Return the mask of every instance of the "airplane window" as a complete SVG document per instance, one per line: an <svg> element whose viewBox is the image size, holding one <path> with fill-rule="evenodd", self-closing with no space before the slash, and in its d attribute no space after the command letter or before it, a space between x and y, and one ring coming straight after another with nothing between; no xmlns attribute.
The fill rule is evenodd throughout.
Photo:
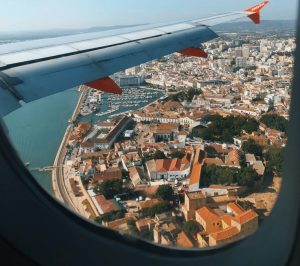
<svg viewBox="0 0 300 266"><path fill-rule="evenodd" d="M294 66L296 1L294 1L294 10L289 8L278 18L283 3L270 3L270 8L263 9L261 25L255 25L250 19L216 25L211 28L219 36L202 43L201 49L186 47L178 53L173 53L109 74L109 78L101 79L101 89L92 80L59 93L24 104L18 109L3 118L10 139L27 169L44 189L69 208L94 223L157 244L185 248L204 248L225 245L252 235L270 215L279 195L282 181L283 155L287 141L292 75ZM100 30L105 39L100 41L103 46L131 45L132 39L141 44L154 40L167 32L190 30L191 25L182 23L153 29L148 25L146 31L128 29L124 31L123 26L110 26L85 30L64 30L60 32L26 33L0 33L0 91L3 85L1 72L6 73L6 62L22 67L27 64L26 53L22 62L19 56L7 59L1 52L1 48L16 45L25 40L44 39L81 33L93 34ZM96 41L87 40L68 46L68 56L76 54L81 49L87 49L93 54ZM47 50L46 60L62 60L64 51L57 55L54 51ZM130 20L126 25L141 25L143 20ZM250 6L257 3L252 1L245 1ZM34 63L45 59L38 57ZM169 16L169 20L179 19ZM109 37L112 29L114 37Z"/></svg>

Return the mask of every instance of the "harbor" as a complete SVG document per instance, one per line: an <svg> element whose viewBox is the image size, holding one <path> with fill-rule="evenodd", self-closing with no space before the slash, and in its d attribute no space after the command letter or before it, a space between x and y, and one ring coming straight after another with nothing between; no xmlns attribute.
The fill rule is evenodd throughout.
<svg viewBox="0 0 300 266"><path fill-rule="evenodd" d="M123 115L142 108L156 101L164 96L164 91L160 90L154 89L148 86L142 86L138 87L130 87L122 89L122 94L118 95L100 92L92 89L88 92L86 97L81 106L81 110L85 109L84 116L80 110L80 114L78 117L78 121L83 122L95 123L107 120L115 117L121 115Z"/></svg>

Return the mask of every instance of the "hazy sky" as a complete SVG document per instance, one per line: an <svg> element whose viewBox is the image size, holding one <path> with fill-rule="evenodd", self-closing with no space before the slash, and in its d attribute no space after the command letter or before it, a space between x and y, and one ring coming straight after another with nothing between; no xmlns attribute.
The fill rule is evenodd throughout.
<svg viewBox="0 0 300 266"><path fill-rule="evenodd" d="M261 1L259 0L0 0L1 7L0 12L0 32L7 31L41 30L69 28L84 28L98 26L121 25L171 21L175 19L184 19L198 17L204 17L223 12L243 10ZM263 19L296 19L296 14L297 0L270 0L270 4L263 12Z"/></svg>

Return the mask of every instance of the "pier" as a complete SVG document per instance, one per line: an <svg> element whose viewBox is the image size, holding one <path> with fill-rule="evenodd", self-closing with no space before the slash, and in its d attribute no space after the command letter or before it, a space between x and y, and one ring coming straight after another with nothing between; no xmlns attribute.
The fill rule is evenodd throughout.
<svg viewBox="0 0 300 266"><path fill-rule="evenodd" d="M88 91L88 87L84 86L86 85L81 85L79 88L79 92L80 90L81 94L75 109L73 113L71 119L70 117L69 123L73 123L76 120L81 109L81 106L86 96Z"/></svg>
<svg viewBox="0 0 300 266"><path fill-rule="evenodd" d="M55 169L59 168L60 167L65 167L62 165L60 166L48 166L37 168L33 168L29 170L31 171L46 172L50 172L54 170Z"/></svg>

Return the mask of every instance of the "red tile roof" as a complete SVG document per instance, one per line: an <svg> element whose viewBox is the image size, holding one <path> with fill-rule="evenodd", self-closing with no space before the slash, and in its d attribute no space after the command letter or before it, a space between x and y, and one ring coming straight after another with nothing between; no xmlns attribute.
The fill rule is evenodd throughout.
<svg viewBox="0 0 300 266"><path fill-rule="evenodd" d="M104 214L115 211L119 210L118 209L115 205L111 200L107 200L104 196L105 195L99 195L95 196L95 198L97 202L102 210Z"/></svg>
<svg viewBox="0 0 300 266"><path fill-rule="evenodd" d="M213 220L218 219L219 217L212 209L205 207L203 207L199 209L196 212L199 214L201 218L207 222Z"/></svg>
<svg viewBox="0 0 300 266"><path fill-rule="evenodd" d="M228 208L230 208L234 214L235 215L240 215L246 211L238 204L236 203L230 203L226 206L228 206Z"/></svg>
<svg viewBox="0 0 300 266"><path fill-rule="evenodd" d="M94 180L99 181L109 180L116 179L120 179L122 177L122 173L120 169L118 168L112 168L103 172L94 174Z"/></svg>
<svg viewBox="0 0 300 266"><path fill-rule="evenodd" d="M189 180L189 185L199 184L200 186L202 168L202 163L205 156L205 152L201 150L201 146L198 146L196 150L196 151L193 164L190 181Z"/></svg>
<svg viewBox="0 0 300 266"><path fill-rule="evenodd" d="M224 223L226 223L227 226L231 226L232 217L229 215L223 215L221 218Z"/></svg>
<svg viewBox="0 0 300 266"><path fill-rule="evenodd" d="M186 162L185 164L183 160L176 158L174 159L160 159L155 161L156 163L156 171L159 172L169 172L180 171L186 168L188 164Z"/></svg>
<svg viewBox="0 0 300 266"><path fill-rule="evenodd" d="M195 164L197 165L193 165L191 176L189 183L189 185L200 184L201 178L202 165L200 164Z"/></svg>
<svg viewBox="0 0 300 266"><path fill-rule="evenodd" d="M240 224L244 224L258 217L258 214L252 210L249 210L245 212L240 215L233 218L233 220L239 223Z"/></svg>
<svg viewBox="0 0 300 266"><path fill-rule="evenodd" d="M223 240L225 240L233 237L239 234L239 231L237 227L231 227L224 229L220 231L210 234L211 237L218 241Z"/></svg>

